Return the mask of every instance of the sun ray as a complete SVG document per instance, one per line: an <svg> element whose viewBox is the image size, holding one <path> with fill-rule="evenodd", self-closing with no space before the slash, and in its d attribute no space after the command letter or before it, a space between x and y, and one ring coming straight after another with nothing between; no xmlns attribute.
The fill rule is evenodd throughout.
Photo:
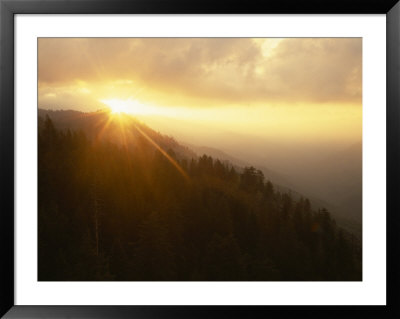
<svg viewBox="0 0 400 319"><path fill-rule="evenodd" d="M156 149L160 151L162 155L166 157L169 162L177 169L179 173L181 173L184 178L188 181L190 181L190 179L186 172L182 169L178 163L164 150L150 137L139 127L135 124L135 127L139 133L149 141Z"/></svg>
<svg viewBox="0 0 400 319"><path fill-rule="evenodd" d="M117 121L119 129L120 135L121 144L127 154L129 160L130 157L129 152L127 133L126 130L126 123L122 123L126 120L126 118L123 113L110 112L108 119L99 132L96 137L96 141L100 140L105 132L113 121ZM178 171L188 182L190 179L188 175L178 163L175 159L174 159L161 147L149 136L137 125L133 121L133 124L137 131L168 160Z"/></svg>
<svg viewBox="0 0 400 319"><path fill-rule="evenodd" d="M96 137L96 141L100 141L103 135L111 123L113 119L111 116L109 116L106 122L103 126L99 132Z"/></svg>
<svg viewBox="0 0 400 319"><path fill-rule="evenodd" d="M118 122L121 134L122 144L122 145L127 152L128 149L128 141L125 126L123 122L122 116L118 115L117 115L113 117L116 117Z"/></svg>

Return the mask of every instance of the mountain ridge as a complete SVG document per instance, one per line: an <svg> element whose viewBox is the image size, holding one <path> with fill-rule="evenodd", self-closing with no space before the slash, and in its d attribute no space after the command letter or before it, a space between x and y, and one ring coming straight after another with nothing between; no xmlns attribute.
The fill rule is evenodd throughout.
<svg viewBox="0 0 400 319"><path fill-rule="evenodd" d="M175 156L180 159L186 159L189 163L191 159L199 158L204 155L210 156L236 168L239 172L245 168L253 166L262 171L266 180L271 181L278 191L291 194L295 199L305 198L309 198L314 209L328 208L343 227L354 233L360 238L361 236L361 227L354 221L350 218L348 218L335 206L325 201L296 190L296 186L291 183L285 176L270 169L264 166L249 163L232 156L221 150L212 147L204 146L199 146L183 142L178 142L174 137L160 133L139 120L133 116L124 113L118 114L113 114L108 110L99 110L96 112L83 112L71 110L52 110L38 109L39 121L39 127L45 116L47 115L54 121L56 126L63 130L81 130L92 139L96 139L100 135L100 139L112 141L119 141L121 144L123 139L133 147L137 147L137 138L144 133L158 145L167 152L173 152ZM119 120L124 121L129 130L121 130ZM108 122L114 117L114 122Z"/></svg>

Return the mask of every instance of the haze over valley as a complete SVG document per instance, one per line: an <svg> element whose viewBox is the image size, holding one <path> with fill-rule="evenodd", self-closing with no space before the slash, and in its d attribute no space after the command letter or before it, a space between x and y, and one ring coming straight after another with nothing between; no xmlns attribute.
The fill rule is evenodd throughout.
<svg viewBox="0 0 400 319"><path fill-rule="evenodd" d="M38 38L38 78L39 280L193 280L283 280L362 280L362 38Z"/></svg>
<svg viewBox="0 0 400 319"><path fill-rule="evenodd" d="M253 166L262 171L267 179L275 185L293 193L310 198L315 209L328 208L337 217L340 224L361 236L361 205L362 201L361 143L354 143L347 147L340 145L312 145L303 144L289 145L278 145L265 138L255 137L203 128L197 132L206 132L208 136L196 133L196 127L192 131L187 126L187 134L179 132L179 124L172 119L158 117L154 122L150 118L125 114L124 116L140 123L152 131L159 133L172 143L164 146L189 159L206 155L228 162L240 169ZM92 113L83 113L75 111L54 111L39 109L39 116L42 121L47 114L53 119L56 125L63 129L81 130L89 136L98 136L102 129L101 135L110 139L120 141L121 137L118 126L110 125L104 129L111 111L107 109ZM155 125L149 127L146 122ZM195 140L200 144L194 145Z"/></svg>

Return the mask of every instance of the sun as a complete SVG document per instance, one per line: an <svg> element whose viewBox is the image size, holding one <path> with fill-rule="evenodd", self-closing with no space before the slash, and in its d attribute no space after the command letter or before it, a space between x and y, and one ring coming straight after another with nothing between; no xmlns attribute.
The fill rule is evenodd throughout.
<svg viewBox="0 0 400 319"><path fill-rule="evenodd" d="M121 99L104 99L100 101L108 106L109 106L112 114L118 114L125 113L137 115L147 115L151 113L152 113L152 108L136 100L130 99L125 100Z"/></svg>
<svg viewBox="0 0 400 319"><path fill-rule="evenodd" d="M119 114L123 113L123 108L122 108L118 106L113 106L111 109L111 113L114 114Z"/></svg>
<svg viewBox="0 0 400 319"><path fill-rule="evenodd" d="M126 99L113 98L111 99L100 99L99 101L108 106L110 110L112 115L128 114L136 116L142 116L146 117L151 116L178 117L193 117L193 112L189 112L183 108L175 107L170 107L162 106L151 104L134 99L130 98Z"/></svg>
<svg viewBox="0 0 400 319"><path fill-rule="evenodd" d="M109 100L102 100L102 102L109 106L112 114L116 114L127 113L127 110L126 103L124 103L124 101L116 99L113 99Z"/></svg>

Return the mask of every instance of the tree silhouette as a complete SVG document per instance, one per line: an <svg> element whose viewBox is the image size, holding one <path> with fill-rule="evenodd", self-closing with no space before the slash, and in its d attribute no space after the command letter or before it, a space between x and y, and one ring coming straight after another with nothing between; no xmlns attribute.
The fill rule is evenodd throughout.
<svg viewBox="0 0 400 319"><path fill-rule="evenodd" d="M322 208L314 210L307 198L296 198L290 194L278 191L270 181L266 180L262 172L253 167L238 168L207 155L187 158L176 152L177 142L143 127L142 131L163 146L173 163L147 139L142 137L134 126L126 129L137 137L131 144L122 145L106 139L99 140L79 131L57 129L50 117L39 119L38 154L38 280L212 280L361 280L361 243L351 234L338 227L327 209ZM185 177L176 165L186 173Z"/></svg>

